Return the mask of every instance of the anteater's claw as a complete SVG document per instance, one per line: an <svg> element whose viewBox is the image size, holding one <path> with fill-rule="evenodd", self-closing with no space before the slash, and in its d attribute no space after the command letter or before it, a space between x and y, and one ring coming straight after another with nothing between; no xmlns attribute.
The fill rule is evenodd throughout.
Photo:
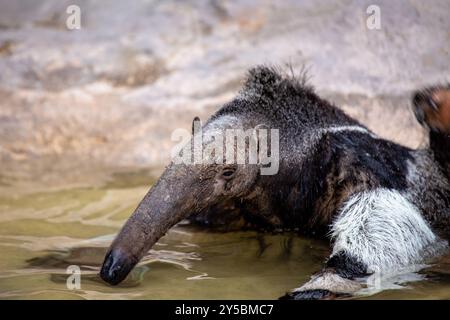
<svg viewBox="0 0 450 320"><path fill-rule="evenodd" d="M296 291L287 293L283 296L278 299L283 300L331 300L339 298L347 298L351 295L344 293L337 293L324 289L314 289L312 290Z"/></svg>

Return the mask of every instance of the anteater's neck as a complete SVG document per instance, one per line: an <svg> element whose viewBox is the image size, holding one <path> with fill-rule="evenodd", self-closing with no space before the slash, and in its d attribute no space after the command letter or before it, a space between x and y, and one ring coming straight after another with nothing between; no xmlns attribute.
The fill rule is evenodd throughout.
<svg viewBox="0 0 450 320"><path fill-rule="evenodd" d="M433 152L436 159L439 163L443 169L449 179L450 179L450 134L445 134L431 131L430 134L430 147Z"/></svg>

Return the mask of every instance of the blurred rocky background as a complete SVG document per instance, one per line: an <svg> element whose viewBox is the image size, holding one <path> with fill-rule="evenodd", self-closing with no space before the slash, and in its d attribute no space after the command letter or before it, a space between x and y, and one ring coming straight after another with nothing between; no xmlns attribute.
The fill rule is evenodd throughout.
<svg viewBox="0 0 450 320"><path fill-rule="evenodd" d="M251 0L239 1L149 0L145 1L43 0L0 0L0 176L42 179L52 172L71 173L81 171L94 171L98 168L159 168L168 162L171 146L170 134L176 128L189 128L194 115L205 119L236 93L248 68L258 64L291 65L298 73L304 65L309 70L310 80L320 94L344 108L380 135L415 148L426 142L423 133L415 122L409 108L409 98L413 89L450 80L450 4L449 0L323 1L309 0L299 1ZM81 30L70 30L66 27L67 7L74 4L81 8ZM381 10L381 30L369 30L366 25L368 5L377 4Z"/></svg>

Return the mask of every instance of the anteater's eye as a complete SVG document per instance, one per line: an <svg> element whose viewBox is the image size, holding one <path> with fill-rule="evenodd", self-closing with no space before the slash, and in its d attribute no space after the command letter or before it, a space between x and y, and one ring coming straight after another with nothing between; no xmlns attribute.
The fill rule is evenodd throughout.
<svg viewBox="0 0 450 320"><path fill-rule="evenodd" d="M235 169L231 168L227 168L222 171L222 175L225 179L230 178L232 177L235 171Z"/></svg>

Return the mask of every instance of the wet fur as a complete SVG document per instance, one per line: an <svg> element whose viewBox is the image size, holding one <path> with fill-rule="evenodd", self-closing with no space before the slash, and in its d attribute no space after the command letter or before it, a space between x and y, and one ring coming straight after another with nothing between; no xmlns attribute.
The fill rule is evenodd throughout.
<svg viewBox="0 0 450 320"><path fill-rule="evenodd" d="M431 130L429 149L412 150L380 138L335 106L317 96L304 80L283 74L272 68L259 67L251 70L240 94L211 117L202 128L202 133L193 134L191 143L200 137L206 137L201 143L208 148L213 140L209 134L223 131L229 128L247 130L262 127L279 130L279 172L274 175L260 175L260 164L229 165L223 162L199 163L192 165L172 162L135 210L111 245L100 272L102 279L114 285L123 281L133 267L172 226L190 215L192 221L212 227L296 230L301 233L330 240L332 253L323 268L306 283L286 295L289 299L318 298L334 298L355 293L364 286L360 279L373 272L394 272L438 255L450 237L449 135L447 89L443 88L425 90L413 101L418 120Z"/></svg>
<svg viewBox="0 0 450 320"><path fill-rule="evenodd" d="M261 122L272 128L279 128L281 133L280 150L281 159L280 172L274 176L260 177L261 189L267 191L265 195L280 224L272 227L281 227L290 229L301 228L304 233L325 236L336 212L351 195L361 191L385 188L405 192L438 229L443 229L439 221L449 216L450 189L448 179L442 171L443 166L436 160L433 150L412 150L376 136L360 123L348 116L338 108L317 96L311 87L305 84L304 77L296 78L284 75L274 68L258 67L249 71L249 76L238 97L218 111L208 122L214 122L226 116L230 116L240 119L255 119L246 126ZM238 206L245 211L246 205L251 208L255 199L246 199ZM356 126L362 130L323 130L329 128L347 128ZM213 209L209 213L209 223L214 225ZM201 214L195 218L201 224Z"/></svg>
<svg viewBox="0 0 450 320"><path fill-rule="evenodd" d="M306 297L328 297L345 290L337 290L346 282L374 271L401 268L411 263L418 263L438 252L426 251L434 244L441 249L450 237L450 187L449 180L450 140L447 132L441 132L447 120L447 112L440 111L444 124L436 126L439 120L439 115L433 118L433 123L424 117L418 120L431 127L429 149L413 150L378 137L365 127L333 105L317 96L302 78L298 79L284 75L272 68L260 67L251 70L243 89L237 98L218 111L208 122L214 122L228 115L243 120L242 125L249 127L262 123L281 132L280 151L281 160L279 173L274 176L259 176L258 188L251 196L240 199L234 211L244 225L251 225L266 229L294 229L304 234L320 237L330 237L335 249L324 270L303 286L284 297L301 298L307 291ZM345 231L349 237L362 236L345 229L352 227L343 223L343 216L350 211L353 205L361 206L354 213L366 212L368 220L374 227L398 223L379 244L370 235L364 237L367 247L350 247L338 244ZM405 243L392 252L376 252L377 246L383 244L387 250L390 242L398 240L394 231L403 224L404 228L412 224L404 239L413 243ZM401 215L396 222L389 206L396 206ZM362 253L364 250L381 256L377 261ZM214 226L214 209L207 214L210 226ZM196 218L200 224L203 218L201 213ZM386 203L376 200L381 195ZM374 205L379 207L370 214Z"/></svg>

